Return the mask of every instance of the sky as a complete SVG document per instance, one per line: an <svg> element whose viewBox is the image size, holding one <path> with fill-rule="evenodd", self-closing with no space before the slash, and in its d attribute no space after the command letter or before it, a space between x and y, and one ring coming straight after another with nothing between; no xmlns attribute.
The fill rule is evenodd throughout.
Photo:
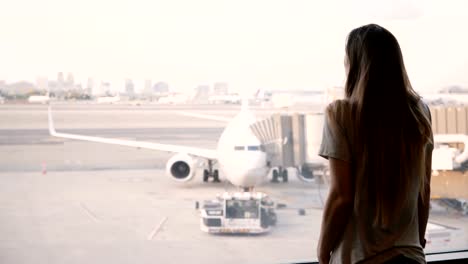
<svg viewBox="0 0 468 264"><path fill-rule="evenodd" d="M8 82L27 80L34 82L39 75L55 81L58 72L73 73L76 81L85 82L91 76L96 82L109 81L115 90L123 90L125 78L132 78L139 90L143 88L144 80L166 81L173 90L188 91L201 84L212 84L220 81L229 83L231 89L248 92L258 89L305 89L322 90L330 87L343 85L345 78L343 64L346 35L354 28L369 23L378 23L392 32L400 43L410 79L415 89L422 92L433 91L451 85L468 86L468 35L466 31L468 24L468 1L458 0L391 0L325 1L303 0L170 0L164 1L120 0L108 1L86 0L75 1L57 0L22 0L8 1L0 0L0 79Z"/></svg>

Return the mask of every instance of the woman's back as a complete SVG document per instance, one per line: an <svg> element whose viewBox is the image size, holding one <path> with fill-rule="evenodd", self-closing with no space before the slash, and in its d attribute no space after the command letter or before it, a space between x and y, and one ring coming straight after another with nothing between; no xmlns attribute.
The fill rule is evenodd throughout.
<svg viewBox="0 0 468 264"><path fill-rule="evenodd" d="M352 166L355 182L354 191L355 189L354 207L351 217L346 227L341 241L333 252L332 263L354 263L365 260L371 263L377 263L388 260L399 255L405 255L420 262L424 262L424 255L419 238L418 199L420 192L420 176L426 173L425 156L421 156L404 165L408 166L409 170L403 170L408 172L407 179L408 186L403 205L395 207L386 223L376 222L376 201L373 197L372 190L372 182L369 178L378 176L368 174L370 164L365 156L358 152L363 150L360 146L359 131L356 125L355 108L349 100L339 100L331 104L327 109L327 120L324 135L324 141L319 155L337 158L349 162ZM423 110L429 120L430 114L425 105L421 103L417 106ZM394 171L391 160L383 170ZM393 143L381 137L382 145ZM427 144L426 148L431 149L431 145ZM400 193L396 190L392 191L396 194ZM401 200L398 196L393 200Z"/></svg>
<svg viewBox="0 0 468 264"><path fill-rule="evenodd" d="M431 168L432 134L429 109L421 101L419 96L412 88L406 72L399 44L394 36L387 30L375 24L370 24L352 30L348 36L346 47L345 67L347 72L347 78L345 88L345 100L337 101L328 106L320 156L330 159L331 180L329 197L325 206L319 248L321 261L326 261L331 251L333 263L352 263L361 262L379 263L402 255L424 264L424 255L422 249L427 221L429 198L429 185Z"/></svg>

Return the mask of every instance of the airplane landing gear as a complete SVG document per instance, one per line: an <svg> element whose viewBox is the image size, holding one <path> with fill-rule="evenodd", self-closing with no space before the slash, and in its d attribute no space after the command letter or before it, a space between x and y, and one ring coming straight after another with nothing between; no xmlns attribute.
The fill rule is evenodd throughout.
<svg viewBox="0 0 468 264"><path fill-rule="evenodd" d="M279 183L279 178L282 178L283 183L284 182L288 182L288 171L286 168L278 167L277 169L273 169L272 174L273 177L271 181L273 183Z"/></svg>
<svg viewBox="0 0 468 264"><path fill-rule="evenodd" d="M208 160L208 169L204 169L203 176L203 182L208 182L209 178L211 177L213 178L213 182L218 183L220 182L219 177L219 172L217 169L213 169L213 162L212 160Z"/></svg>
<svg viewBox="0 0 468 264"><path fill-rule="evenodd" d="M220 182L219 177L219 172L218 170L214 170L213 177L213 182L219 183Z"/></svg>

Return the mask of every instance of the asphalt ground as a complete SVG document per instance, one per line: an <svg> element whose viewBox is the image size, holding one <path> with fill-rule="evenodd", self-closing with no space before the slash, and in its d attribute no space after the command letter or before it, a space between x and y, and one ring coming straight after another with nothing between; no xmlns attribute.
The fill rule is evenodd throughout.
<svg viewBox="0 0 468 264"><path fill-rule="evenodd" d="M220 183L202 183L200 170L193 181L183 184L175 182L163 171L167 161L174 154L126 147L53 138L47 134L47 105L0 105L0 235L0 263L241 263L283 263L315 260L323 203L328 192L325 184L305 183L298 180L290 170L290 183L273 184L267 181L256 189L269 194L276 202L284 204L285 208L277 210L278 224L270 233L258 236L229 236L209 235L199 230L199 215L195 208L195 202L213 198L219 193L237 189L224 180ZM209 148L215 148L218 139L226 123L179 115L179 111L185 111L231 117L239 110L239 106L159 106L56 104L53 108L55 127L61 132ZM452 241L427 248L429 252L468 248L468 219L458 212L442 207L434 207L430 220L455 228L457 232L451 237ZM275 109L253 109L260 117L269 116ZM300 209L305 209L305 215L298 214Z"/></svg>

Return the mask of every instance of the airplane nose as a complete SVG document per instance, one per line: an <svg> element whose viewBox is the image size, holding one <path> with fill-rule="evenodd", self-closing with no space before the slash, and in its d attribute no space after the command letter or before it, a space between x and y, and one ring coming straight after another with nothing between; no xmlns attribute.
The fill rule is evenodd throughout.
<svg viewBox="0 0 468 264"><path fill-rule="evenodd" d="M259 158L254 158L250 157L249 159L238 159L235 167L225 167L226 171L226 175L229 181L235 185L240 186L254 186L258 184L263 181L266 176L268 172L268 168L266 165L266 160Z"/></svg>
<svg viewBox="0 0 468 264"><path fill-rule="evenodd" d="M258 151L250 151L246 150L242 151L233 152L231 157L221 160L220 159L220 164L224 174L225 174L227 179L233 184L237 186L249 187L254 186L258 184L263 181L266 177L268 172L267 162L265 153Z"/></svg>

